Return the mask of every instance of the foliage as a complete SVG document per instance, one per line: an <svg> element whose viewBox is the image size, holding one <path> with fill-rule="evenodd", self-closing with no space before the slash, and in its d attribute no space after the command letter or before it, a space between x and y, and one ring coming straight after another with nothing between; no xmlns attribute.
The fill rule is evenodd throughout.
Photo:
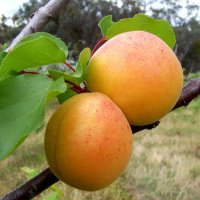
<svg viewBox="0 0 200 200"><path fill-rule="evenodd" d="M13 69L17 72L21 71L24 69L30 68L37 67L44 65L56 63L61 63L65 61L67 57L68 50L67 47L64 42L63 42L59 39L49 34L45 33L36 33L31 35L30 35L22 39L19 44L14 47L12 51L7 54L3 60L0 67L0 80L12 73ZM23 59L19 59L19 57L23 57Z"/></svg>
<svg viewBox="0 0 200 200"><path fill-rule="evenodd" d="M102 34L106 39L110 39L115 36L121 33L131 31L141 30L152 33L152 34L156 35L162 39L164 41L172 48L174 47L175 41L175 37L173 31L173 30L169 24L164 20L156 20L143 14L136 14L134 17L130 18L122 19L117 22L114 23L111 16L107 16L101 19L99 23L99 28L100 26Z"/></svg>

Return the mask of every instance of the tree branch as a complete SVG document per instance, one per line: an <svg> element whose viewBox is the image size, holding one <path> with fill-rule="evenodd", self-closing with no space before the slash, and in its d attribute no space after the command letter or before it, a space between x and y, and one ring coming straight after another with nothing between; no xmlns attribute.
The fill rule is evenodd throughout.
<svg viewBox="0 0 200 200"><path fill-rule="evenodd" d="M10 46L6 49L6 51L10 51L23 37L28 35L32 33L41 31L46 25L55 15L55 14L59 12L62 7L70 1L71 0L50 0L46 5L40 8L39 9L34 15L30 21L19 34L12 42Z"/></svg>
<svg viewBox="0 0 200 200"><path fill-rule="evenodd" d="M174 107L173 110L174 110L180 107L186 106L194 99L199 95L200 95L200 77L197 78L193 79L192 79L185 85L183 89L180 97L178 101Z"/></svg>
<svg viewBox="0 0 200 200"><path fill-rule="evenodd" d="M50 169L51 168L47 168L39 174L30 180L18 187L14 190L2 198L0 200L28 200L33 198L46 189L58 181L57 177L55 177L55 176Z"/></svg>

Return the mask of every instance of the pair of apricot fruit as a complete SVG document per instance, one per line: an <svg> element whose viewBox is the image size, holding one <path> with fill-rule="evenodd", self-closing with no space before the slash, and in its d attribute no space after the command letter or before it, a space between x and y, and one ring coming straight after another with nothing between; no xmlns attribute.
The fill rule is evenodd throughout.
<svg viewBox="0 0 200 200"><path fill-rule="evenodd" d="M56 112L52 116L48 123L45 135L45 149L47 160L51 169L59 179L70 185L79 189L92 191L103 188L111 183L120 175L127 165L131 155L133 141L132 132L129 124L138 125L144 125L152 123L160 119L172 109L180 96L183 83L183 75L181 66L177 58L171 49L159 37L143 31L133 31L120 34L111 39L98 49L89 61L86 76L87 87L92 92L77 95L64 102Z"/></svg>

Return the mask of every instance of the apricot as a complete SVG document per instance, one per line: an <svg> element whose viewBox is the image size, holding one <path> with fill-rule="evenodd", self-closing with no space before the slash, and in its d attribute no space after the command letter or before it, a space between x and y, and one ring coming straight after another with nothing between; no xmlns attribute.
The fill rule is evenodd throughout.
<svg viewBox="0 0 200 200"><path fill-rule="evenodd" d="M86 74L86 83L89 91L103 93L108 96L121 108L131 125L144 125L152 123L160 119L170 111L176 103L181 93L183 82L183 74L181 65L173 51L169 47L167 44L158 37L150 33L142 31L133 31L120 34L109 40L96 51L90 60Z"/></svg>
<svg viewBox="0 0 200 200"><path fill-rule="evenodd" d="M122 111L116 106L110 98L100 93L83 93L75 96L64 102L52 116L49 121L46 129L44 145L47 160L50 167L54 174L62 181L76 188L83 190L92 191L100 189L110 184L120 175L127 165L131 155L133 142L132 133L130 126Z"/></svg>

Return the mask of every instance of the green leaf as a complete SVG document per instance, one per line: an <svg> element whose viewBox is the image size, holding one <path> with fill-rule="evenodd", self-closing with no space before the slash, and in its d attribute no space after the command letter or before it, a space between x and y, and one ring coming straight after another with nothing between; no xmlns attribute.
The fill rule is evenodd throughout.
<svg viewBox="0 0 200 200"><path fill-rule="evenodd" d="M62 77L63 79L76 84L79 84L80 80L80 77L74 76L72 75L74 74L71 74L55 70L48 70L49 75L54 79L56 79Z"/></svg>
<svg viewBox="0 0 200 200"><path fill-rule="evenodd" d="M98 26L100 27L102 35L105 36L106 36L108 30L111 26L113 23L112 19L112 15L109 15L104 17L99 21Z"/></svg>
<svg viewBox="0 0 200 200"><path fill-rule="evenodd" d="M52 83L54 84L52 84L47 97L47 103L49 102L55 97L63 93L67 90L67 86L64 82L64 80L61 76L61 78L59 78Z"/></svg>
<svg viewBox="0 0 200 200"><path fill-rule="evenodd" d="M14 71L18 72L23 70L29 68L37 67L50 64L58 63L62 63L66 60L68 51L66 45L59 39L49 34L45 33L35 33L26 37L15 47L8 53L1 64L0 69L0 79L6 78L10 73L11 75L13 70Z"/></svg>
<svg viewBox="0 0 200 200"><path fill-rule="evenodd" d="M82 81L85 80L85 75L87 66L90 58L91 52L90 48L86 48L82 50L79 56L78 63L78 65L76 71L79 71L79 74L83 75L82 76Z"/></svg>
<svg viewBox="0 0 200 200"><path fill-rule="evenodd" d="M172 48L174 47L176 41L175 36L175 35L172 28L168 22L164 20L157 20L143 14L138 14L131 18L129 18L121 19L120 21L113 23L107 31L106 38L109 39L119 34L124 32L140 30L148 32L153 34L159 37Z"/></svg>
<svg viewBox="0 0 200 200"><path fill-rule="evenodd" d="M70 89L67 90L67 91L59 95L58 96L58 100L60 104L64 103L65 101L74 96L78 94L77 93Z"/></svg>
<svg viewBox="0 0 200 200"><path fill-rule="evenodd" d="M54 42L57 46L59 48L64 52L66 57L67 57L68 53L68 49L66 45L61 39L54 36L46 32L36 32L38 33L34 33L27 36L21 39L19 43L16 45L19 45L28 41L33 41L31 40L37 39L41 37L45 37L49 39Z"/></svg>
<svg viewBox="0 0 200 200"><path fill-rule="evenodd" d="M21 76L14 77L12 76L1 81L0 82L0 146L0 159L2 159L9 155L30 133L40 127L43 122L44 116L44 112L47 99L48 95L54 93L54 95L65 91L64 89L65 83L60 81L56 82L43 75L19 75Z"/></svg>
<svg viewBox="0 0 200 200"><path fill-rule="evenodd" d="M0 66L3 60L7 54L7 52L0 52Z"/></svg>
<svg viewBox="0 0 200 200"><path fill-rule="evenodd" d="M85 75L88 62L90 58L91 52L89 48L84 48L86 49L83 49L79 56L78 63L77 67L75 72L71 74L54 70L49 70L49 73L51 77L56 78L62 77L65 79L63 80L69 81L75 84L79 84L85 80Z"/></svg>

